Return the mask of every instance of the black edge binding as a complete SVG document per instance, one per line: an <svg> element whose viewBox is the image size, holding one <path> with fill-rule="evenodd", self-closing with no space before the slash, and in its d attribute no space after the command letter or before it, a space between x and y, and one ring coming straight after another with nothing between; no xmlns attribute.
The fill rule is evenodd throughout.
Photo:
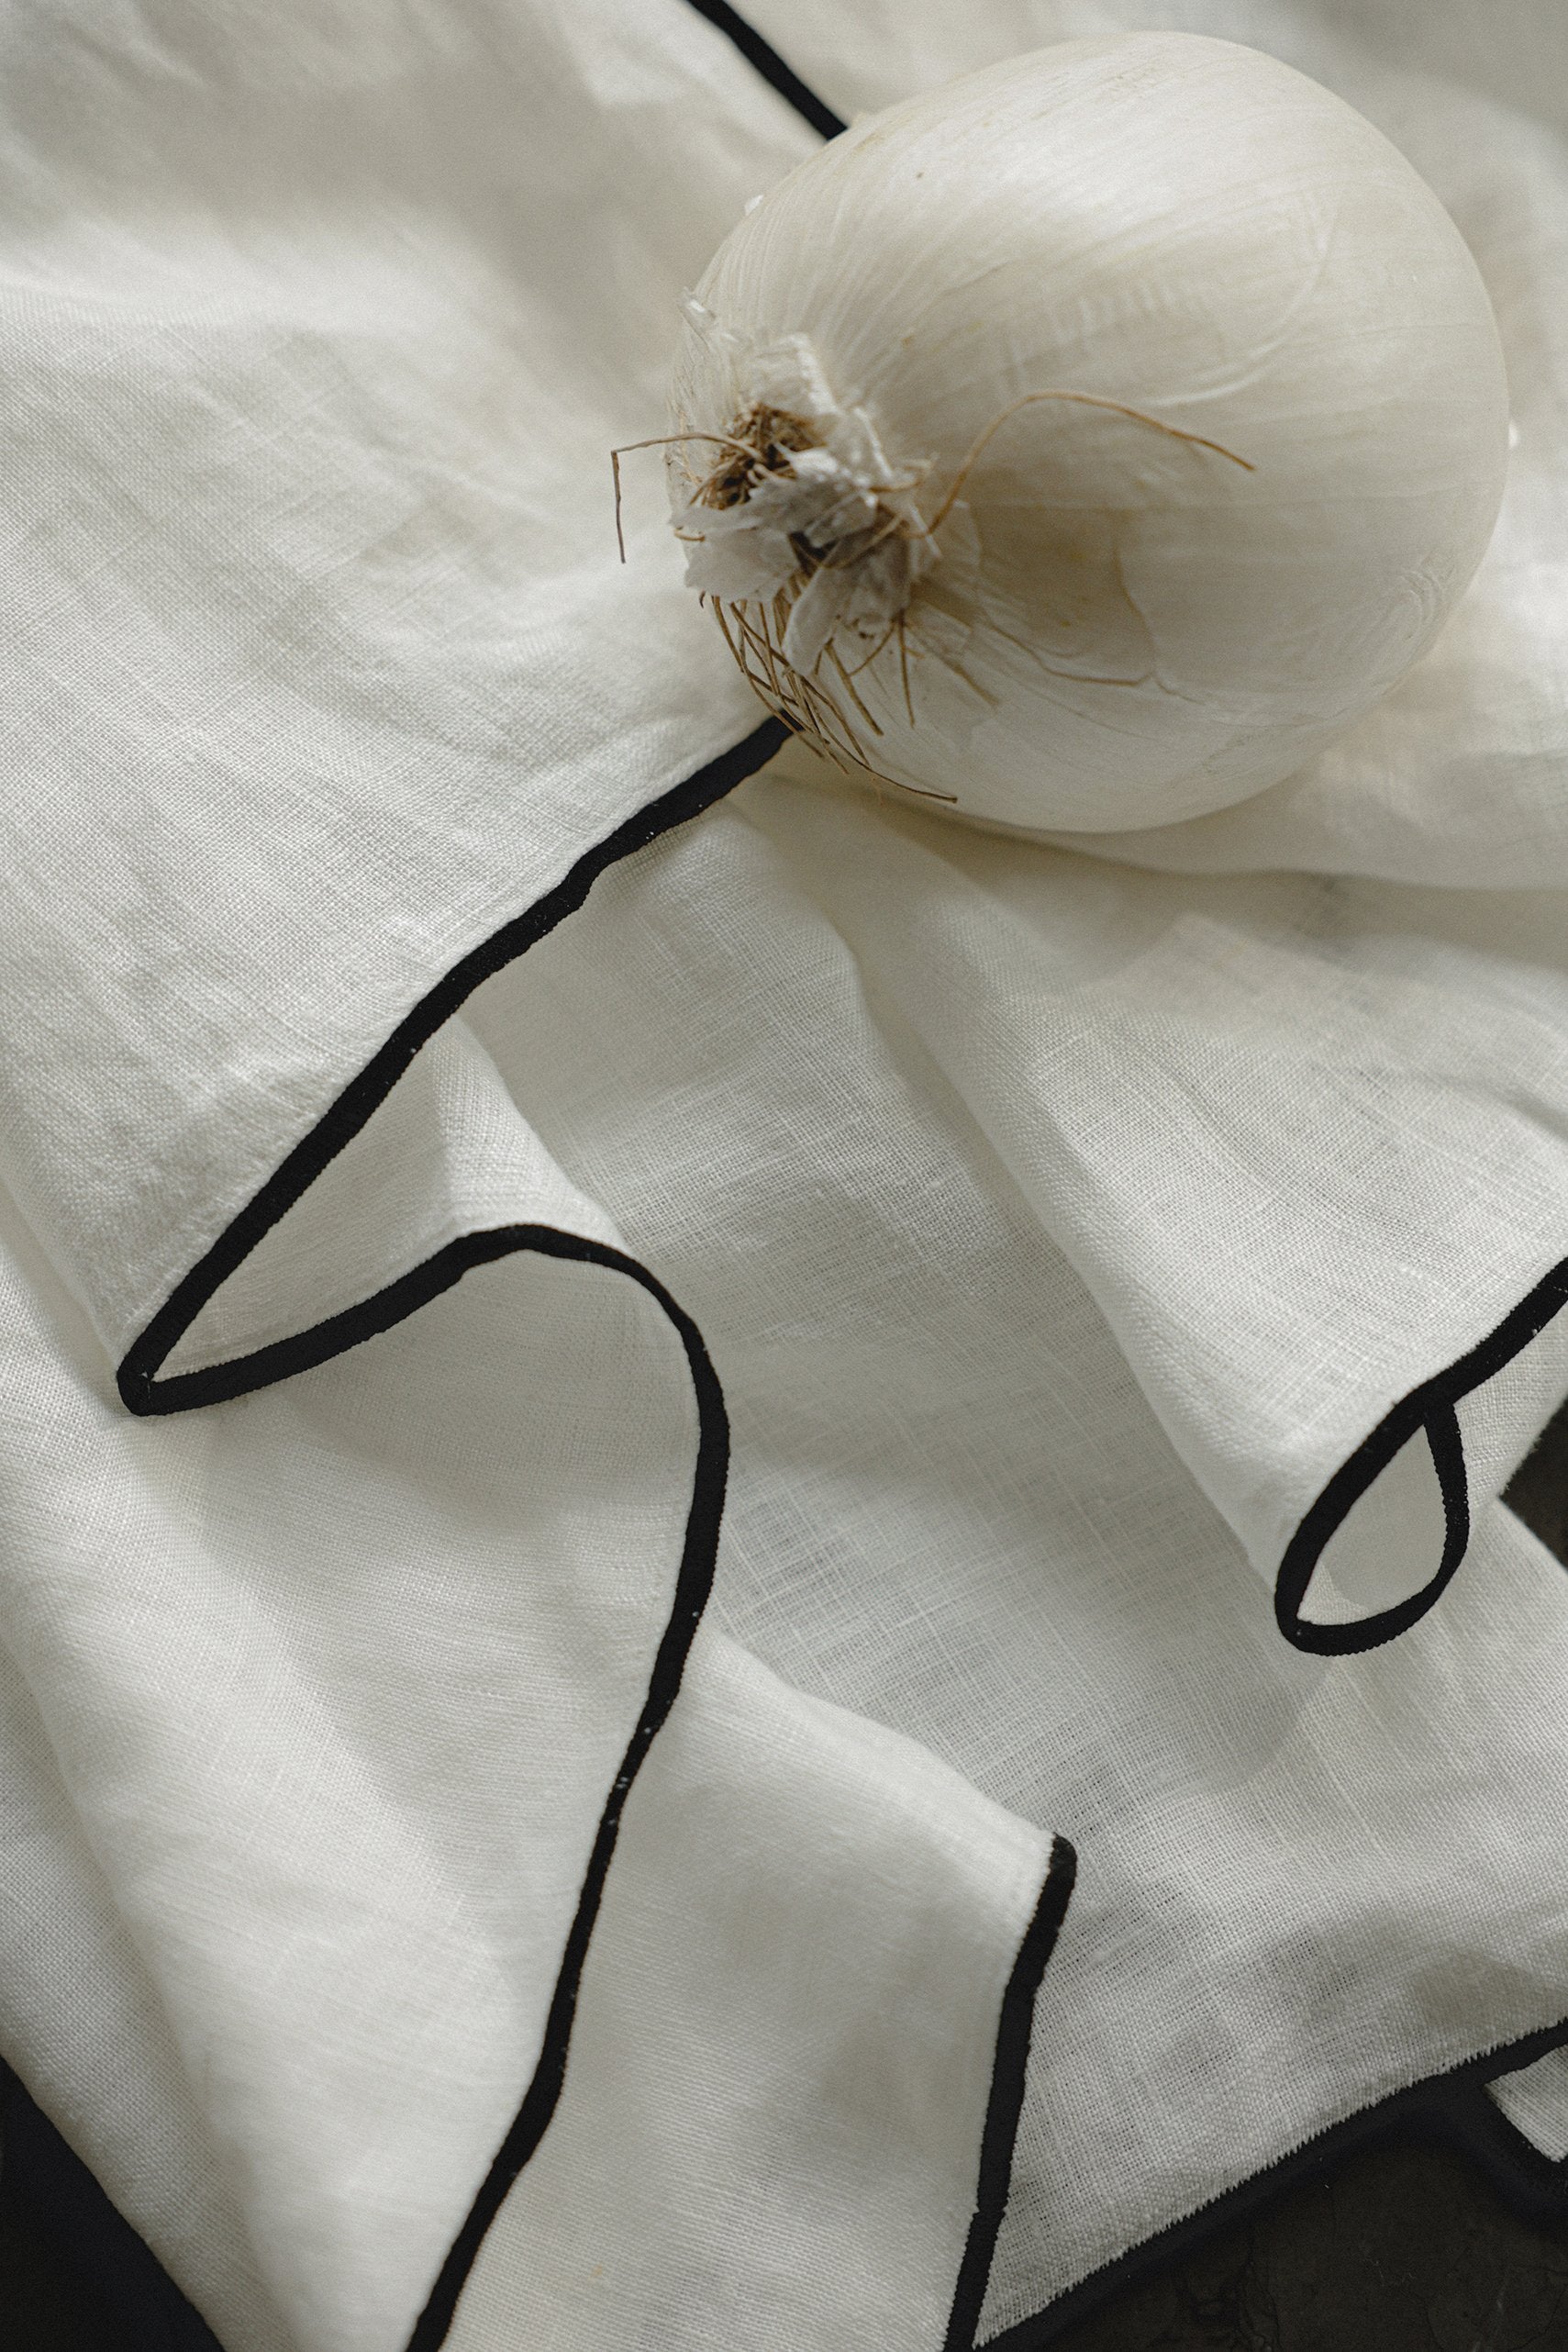
<svg viewBox="0 0 1568 2352"><path fill-rule="evenodd" d="M975 2208L968 2229L942 2352L973 2352L994 2254L1008 2197L1017 2131L1023 2103L1037 1992L1065 1915L1075 1878L1076 1854L1070 1843L1059 1836L1053 1840L1047 1872L1035 1912L1020 1943L1001 2002L989 2099L982 2135Z"/></svg>
<svg viewBox="0 0 1568 2352"><path fill-rule="evenodd" d="M373 1115L426 1042L476 987L534 944L582 904L601 872L714 803L775 754L790 730L771 718L740 743L624 822L580 860L552 890L452 967L408 1014L174 1290L128 1350L117 1374L120 1395L132 1413L166 1414L227 1400L322 1363L405 1319L473 1268L523 1250L614 1270L636 1281L660 1306L683 1341L698 1412L699 1432L692 1497L670 1614L654 1656L647 1695L601 1814L550 2006L539 2060L514 2119L444 2261L409 2341L408 2352L435 2352L447 2335L463 2285L494 2215L543 2135L561 2095L579 1985L625 1803L639 1767L677 1695L688 1652L712 1587L728 1462L728 1423L720 1388L696 1326L647 1268L617 1250L551 1227L520 1224L464 1234L373 1296L303 1332L231 1361L159 1380L159 1368L207 1301Z"/></svg>
<svg viewBox="0 0 1568 2352"><path fill-rule="evenodd" d="M509 1248L528 1248L617 1269L640 1283L662 1308L679 1333L687 1356L699 1413L699 1442L692 1502L671 1614L655 1656L648 1693L601 1816L564 1951L534 2075L467 2217L455 2238L408 2341L407 2352L432 2352L445 2341L460 2295L490 2224L545 2133L562 2092L578 1990L627 1796L649 1748L678 1693L686 1656L712 1588L727 1470L728 1426L721 1389L696 1326L650 1273L620 1253L553 1229L517 1227L466 1237L439 1254L461 1259L435 1287L455 1283L468 1265L487 1262Z"/></svg>
<svg viewBox="0 0 1568 2352"><path fill-rule="evenodd" d="M1458 1568L1469 1544L1471 1523L1463 1443L1456 1406L1529 1347L1568 1302L1568 1259L1558 1264L1477 1345L1398 1401L1333 1475L1304 1518L1284 1554L1275 1582L1275 1613L1280 1631L1296 1648L1318 1655L1342 1655L1364 1652L1403 1634L1431 1609ZM1322 1554L1356 1504L1407 1443L1424 1431L1439 1481L1445 1519L1444 1550L1434 1576L1414 1594L1367 1619L1347 1623L1318 1622L1301 1616L1301 1606Z"/></svg>
<svg viewBox="0 0 1568 2352"><path fill-rule="evenodd" d="M727 37L751 66L824 139L831 139L849 127L792 70L773 48L724 0L689 0L695 11Z"/></svg>
<svg viewBox="0 0 1568 2352"><path fill-rule="evenodd" d="M305 1370L395 1322L433 1295L422 1267L373 1299L304 1332L229 1362L158 1379L160 1367L219 1287L369 1120L420 1050L475 988L533 945L582 904L605 869L708 808L772 758L788 738L789 729L771 717L734 747L629 818L578 860L560 884L454 964L417 1004L171 1294L134 1342L118 1369L118 1390L128 1410L139 1415L170 1413L221 1402Z"/></svg>

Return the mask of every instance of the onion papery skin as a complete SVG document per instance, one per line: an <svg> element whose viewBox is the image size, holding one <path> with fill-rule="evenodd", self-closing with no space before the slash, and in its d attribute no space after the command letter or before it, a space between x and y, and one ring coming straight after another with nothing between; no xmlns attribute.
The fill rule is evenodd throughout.
<svg viewBox="0 0 1568 2352"><path fill-rule="evenodd" d="M1484 554L1501 501L1509 440L1507 378L1496 322L1473 256L1432 191L1384 135L1330 93L1269 56L1207 37L1151 32L1068 43L996 65L858 122L762 197L720 248L695 293L723 333L684 330L673 391L672 431L727 433L744 405L744 349L803 336L840 402L863 409L892 462L927 469L916 500L934 518L967 452L1009 405L1049 389L1119 402L1233 453L1225 457L1104 407L1040 400L1010 416L979 454L912 590L903 648L890 641L855 678L865 765L962 816L1029 831L1113 831L1170 823L1234 804L1288 775L1387 693L1429 646ZM670 452L686 485L709 460L689 441Z"/></svg>

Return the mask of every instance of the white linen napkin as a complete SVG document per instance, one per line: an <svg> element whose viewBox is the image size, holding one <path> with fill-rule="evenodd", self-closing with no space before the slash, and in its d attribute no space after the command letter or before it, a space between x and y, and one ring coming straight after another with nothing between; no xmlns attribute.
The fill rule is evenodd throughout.
<svg viewBox="0 0 1568 2352"><path fill-rule="evenodd" d="M1547 0L1473 44L1461 8L759 0L747 23L684 0L440 0L416 14L289 0L264 20L175 0L28 2L0 34L0 313L13 418L8 524L0 1385L0 2047L233 2352L1024 2352L1097 2269L1340 2121L1445 2068L1525 2063L1568 2029L1568 1584L1496 1497L1568 1386L1568 709L1562 678L1568 171ZM746 203L845 117L1015 48L1152 22L1251 39L1335 85L1407 149L1470 237L1499 309L1518 428L1505 518L1480 576L1429 660L1330 755L1240 809L1140 837L1004 842L831 779L765 719L681 579L654 453L625 460L627 564L617 562L608 450L658 433L679 295Z"/></svg>

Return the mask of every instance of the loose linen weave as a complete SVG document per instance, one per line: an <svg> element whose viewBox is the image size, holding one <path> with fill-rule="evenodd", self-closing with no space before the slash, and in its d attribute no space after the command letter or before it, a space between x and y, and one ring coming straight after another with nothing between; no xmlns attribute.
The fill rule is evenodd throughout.
<svg viewBox="0 0 1568 2352"><path fill-rule="evenodd" d="M755 0L744 22L717 1L18 0L0 28L0 366L6 393L0 1203L0 2049L230 2352L960 2352L1040 2345L1118 2261L1305 2145L1434 2077L1488 2078L1540 2178L1568 2138L1568 1580L1498 1495L1568 1389L1568 42L1551 0L1475 13L1460 0ZM854 114L1048 40L1159 25L1252 42L1340 91L1428 176L1476 252L1504 333L1516 423L1506 508L1483 570L1433 653L1329 754L1236 809L1149 833L1002 841L834 775L762 714L683 581L654 455L626 459L627 563L617 563L608 451L660 432L680 295L748 202Z"/></svg>

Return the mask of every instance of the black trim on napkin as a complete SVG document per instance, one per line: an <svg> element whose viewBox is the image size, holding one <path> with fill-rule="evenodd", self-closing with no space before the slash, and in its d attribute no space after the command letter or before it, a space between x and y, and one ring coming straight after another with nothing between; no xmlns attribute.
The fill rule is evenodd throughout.
<svg viewBox="0 0 1568 2352"><path fill-rule="evenodd" d="M696 1327L647 1270L621 1254L580 1237L540 1227L516 1227L467 1235L438 1254L443 1271L430 1292L457 1281L467 1268L520 1248L616 1268L639 1281L661 1304L683 1339L698 1408L700 1435L691 1508L671 1612L652 1667L648 1694L601 1816L549 2011L540 2055L527 2091L408 2339L407 2352L434 2352L446 2337L459 2297L491 2223L545 2133L563 2087L571 2031L581 1979L627 1797L646 1753L678 1694L685 1661L712 1588L728 1464L728 1421L719 1384Z"/></svg>
<svg viewBox="0 0 1568 2352"><path fill-rule="evenodd" d="M625 1804L638 1770L677 1695L686 1658L712 1587L728 1462L728 1422L720 1387L697 1327L648 1269L626 1254L583 1236L539 1224L508 1225L464 1234L373 1296L308 1329L228 1362L159 1378L160 1367L214 1294L379 1108L422 1046L480 984L530 947L584 903L594 882L606 868L713 804L774 754L789 731L771 718L738 745L630 818L577 861L562 883L451 968L408 1015L172 1294L127 1354L118 1372L119 1394L132 1413L158 1416L231 1399L325 1362L404 1320L475 1267L523 1250L621 1272L651 1294L674 1326L685 1353L698 1411L699 1433L692 1498L669 1617L656 1652L645 1700L601 1814L549 2009L539 2057L516 2114L450 2248L409 2339L408 2352L433 2352L443 2341L484 2233L545 2132L561 2095L580 1982Z"/></svg>
<svg viewBox="0 0 1568 2352"><path fill-rule="evenodd" d="M776 50L725 0L688 0L695 10L728 38L745 59L806 121L826 139L831 139L849 126L796 75Z"/></svg>
<svg viewBox="0 0 1568 2352"><path fill-rule="evenodd" d="M172 1413L227 1400L320 1364L395 1322L459 1276L462 1266L422 1287L447 1252L363 1302L289 1337L224 1363L158 1377L162 1365L225 1281L365 1125L424 1045L479 986L531 947L582 904L603 871L714 804L773 757L788 738L788 728L771 717L736 745L624 821L575 863L559 884L454 964L412 1009L306 1136L285 1156L207 1252L179 1282L128 1350L117 1371L118 1390L128 1410L139 1415Z"/></svg>
<svg viewBox="0 0 1568 2352"><path fill-rule="evenodd" d="M987 2112L983 2129L975 2210L969 2225L942 2352L976 2352L977 2333L996 2243L1009 2194L1017 2131L1024 2100L1036 1997L1067 1910L1075 1879L1076 1854L1070 1843L1058 1835L1053 1841L1047 1874L1034 1915L1020 1945L1001 2005Z"/></svg>
<svg viewBox="0 0 1568 2352"><path fill-rule="evenodd" d="M550 2006L539 2058L519 2106L414 2326L406 2352L438 2352L486 2233L548 2127L562 2090L578 1991L626 1800L639 1767L673 1704L714 1580L729 1439L721 1388L697 1327L646 1267L624 1253L585 1237L538 1223L493 1227L462 1235L371 1296L305 1330L227 1362L160 1377L161 1367L217 1290L374 1114L422 1047L473 991L579 908L604 870L710 806L775 754L790 731L771 717L741 742L626 821L581 858L556 887L452 967L417 1004L172 1293L128 1352L117 1375L122 1401L137 1415L164 1415L227 1401L324 1363L406 1319L474 1268L523 1250L621 1272L656 1299L682 1339L698 1407L699 1438L692 1499L670 1615L655 1655L646 1699L602 1812ZM943 2352L972 2352L1007 2195L1037 1990L1071 1897L1076 1860L1070 1844L1054 1840L1046 1878L1003 1993L979 2157L976 2198L955 2290Z"/></svg>
<svg viewBox="0 0 1568 2352"><path fill-rule="evenodd" d="M1334 1474L1302 1521L1284 1556L1275 1583L1275 1617L1284 1636L1301 1651L1330 1656L1362 1653L1394 1639L1415 1624L1435 1604L1464 1557L1472 1532L1463 1438L1455 1408L1526 1350L1568 1303L1568 1258L1537 1284L1485 1340L1397 1402ZM1371 1617L1349 1622L1320 1622L1301 1617L1301 1606L1323 1552L1352 1510L1405 1445L1425 1436L1441 1497L1445 1531L1441 1557L1433 1577L1412 1595Z"/></svg>

